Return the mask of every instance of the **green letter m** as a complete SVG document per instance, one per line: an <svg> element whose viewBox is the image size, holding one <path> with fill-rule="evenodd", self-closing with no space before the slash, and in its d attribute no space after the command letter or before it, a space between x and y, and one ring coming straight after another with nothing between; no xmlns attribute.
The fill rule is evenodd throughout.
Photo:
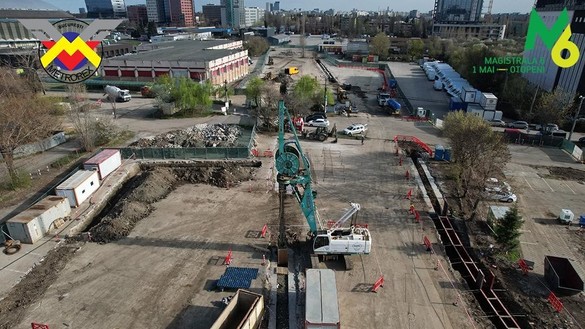
<svg viewBox="0 0 585 329"><path fill-rule="evenodd" d="M535 9L533 8L531 12L528 31L525 46L525 50L532 50L535 45L537 35L540 35L541 39L548 49L552 49L552 48L562 33L569 23L568 13L566 8L562 11L551 29L548 29L546 25Z"/></svg>

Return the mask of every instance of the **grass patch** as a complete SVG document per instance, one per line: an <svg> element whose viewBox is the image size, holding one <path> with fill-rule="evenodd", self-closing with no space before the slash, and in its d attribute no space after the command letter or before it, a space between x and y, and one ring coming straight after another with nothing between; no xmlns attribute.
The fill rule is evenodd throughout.
<svg viewBox="0 0 585 329"><path fill-rule="evenodd" d="M107 143L103 145L100 146L105 147L115 147L122 146L129 140L133 138L134 138L135 134L134 132L127 130L125 130L121 132L114 138Z"/></svg>
<svg viewBox="0 0 585 329"><path fill-rule="evenodd" d="M53 168L60 169L71 164L73 162L77 160L85 154L86 153L82 153L76 152L77 153L72 153L65 156L57 160L50 164L50 167Z"/></svg>
<svg viewBox="0 0 585 329"><path fill-rule="evenodd" d="M522 257L521 253L520 248L517 248L507 252L502 252L500 253L495 257L501 260L513 263L515 263Z"/></svg>
<svg viewBox="0 0 585 329"><path fill-rule="evenodd" d="M13 180L8 176L7 180L0 184L0 189L7 191L14 191L19 189L24 188L30 187L32 182L31 178L29 174L23 171L17 171L16 176ZM0 198L0 202L6 197L4 196Z"/></svg>

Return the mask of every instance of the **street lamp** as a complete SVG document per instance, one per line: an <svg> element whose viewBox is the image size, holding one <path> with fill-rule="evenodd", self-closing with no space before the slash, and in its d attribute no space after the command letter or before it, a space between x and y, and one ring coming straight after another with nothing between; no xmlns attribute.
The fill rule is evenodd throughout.
<svg viewBox="0 0 585 329"><path fill-rule="evenodd" d="M581 106L582 108L583 101L585 98L582 94L580 97L579 95L580 102L579 106L574 118L573 119L572 127L568 137L568 141L571 141L571 138L575 128L577 120L580 114Z"/></svg>
<svg viewBox="0 0 585 329"><path fill-rule="evenodd" d="M224 82L224 85L225 99L226 104L228 101L228 85L227 78Z"/></svg>

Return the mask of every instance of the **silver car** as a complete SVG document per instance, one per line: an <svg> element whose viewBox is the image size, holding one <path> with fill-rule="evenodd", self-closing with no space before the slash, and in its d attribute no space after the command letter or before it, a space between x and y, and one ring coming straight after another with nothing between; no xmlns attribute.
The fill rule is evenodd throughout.
<svg viewBox="0 0 585 329"><path fill-rule="evenodd" d="M509 129L510 128L524 129L528 128L528 123L525 121L515 121L508 124Z"/></svg>

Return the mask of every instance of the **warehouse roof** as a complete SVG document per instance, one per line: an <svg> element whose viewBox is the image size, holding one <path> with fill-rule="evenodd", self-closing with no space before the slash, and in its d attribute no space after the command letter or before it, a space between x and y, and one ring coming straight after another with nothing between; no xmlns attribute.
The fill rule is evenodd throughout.
<svg viewBox="0 0 585 329"><path fill-rule="evenodd" d="M220 40L203 41L187 40L176 41L157 44L158 48L134 54L128 54L109 59L113 61L125 60L136 61L151 61L155 60L166 61L207 61L214 60L242 51L241 49L208 49L208 48L221 45L226 43L226 41Z"/></svg>

